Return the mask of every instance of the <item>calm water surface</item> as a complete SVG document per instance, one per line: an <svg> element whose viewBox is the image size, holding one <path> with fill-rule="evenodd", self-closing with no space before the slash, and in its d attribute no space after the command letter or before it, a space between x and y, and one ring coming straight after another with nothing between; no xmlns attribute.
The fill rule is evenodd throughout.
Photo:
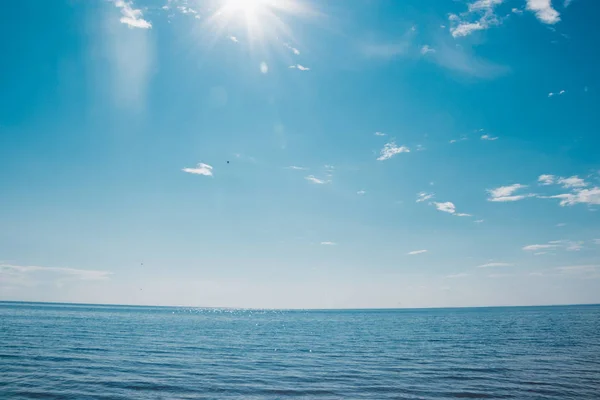
<svg viewBox="0 0 600 400"><path fill-rule="evenodd" d="M0 399L38 398L59 399L105 398L110 399L187 398L210 399L244 398L251 399L304 398L312 399L600 399L600 306L411 310L333 311L261 311L147 307L123 307L0 302Z"/></svg>

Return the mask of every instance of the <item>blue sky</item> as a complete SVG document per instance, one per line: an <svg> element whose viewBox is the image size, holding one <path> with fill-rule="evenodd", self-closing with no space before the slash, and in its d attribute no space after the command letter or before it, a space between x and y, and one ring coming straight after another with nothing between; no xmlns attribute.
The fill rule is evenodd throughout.
<svg viewBox="0 0 600 400"><path fill-rule="evenodd" d="M0 300L14 300L273 308L407 307L600 303L600 102L599 95L600 33L595 27L600 5L593 1L505 0L451 1L432 0L315 2L300 0L226 0L38 1L10 2L0 17L0 86Z"/></svg>

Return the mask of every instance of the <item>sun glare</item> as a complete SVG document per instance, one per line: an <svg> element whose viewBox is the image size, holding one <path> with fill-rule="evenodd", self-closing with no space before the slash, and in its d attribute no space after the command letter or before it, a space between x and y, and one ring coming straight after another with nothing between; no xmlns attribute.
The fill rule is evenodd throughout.
<svg viewBox="0 0 600 400"><path fill-rule="evenodd" d="M309 16L313 15L311 8L305 2L305 0L220 0L217 10L211 19L221 30L228 26L234 26L240 24L245 27L250 42L255 40L262 41L289 36L292 36L286 23L282 19L282 15L286 14L290 16Z"/></svg>

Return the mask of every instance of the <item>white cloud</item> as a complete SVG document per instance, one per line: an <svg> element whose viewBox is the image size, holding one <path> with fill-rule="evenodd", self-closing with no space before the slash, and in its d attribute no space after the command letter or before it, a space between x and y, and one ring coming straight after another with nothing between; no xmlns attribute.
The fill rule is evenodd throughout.
<svg viewBox="0 0 600 400"><path fill-rule="evenodd" d="M559 247L559 245L555 244L535 244L533 245L528 245L523 247L522 250L527 251L537 251L541 250L554 249Z"/></svg>
<svg viewBox="0 0 600 400"><path fill-rule="evenodd" d="M457 142L457 140L455 139L453 139L448 142L452 144Z"/></svg>
<svg viewBox="0 0 600 400"><path fill-rule="evenodd" d="M561 90L559 93L559 95L562 95L566 93L566 91L565 90Z"/></svg>
<svg viewBox="0 0 600 400"><path fill-rule="evenodd" d="M509 202L521 200L527 197L532 197L534 194L514 195L517 190L528 187L526 185L516 184L500 187L488 190L489 195L488 201L495 202Z"/></svg>
<svg viewBox="0 0 600 400"><path fill-rule="evenodd" d="M459 273L455 274L447 275L446 278L451 279L463 278L464 277L470 276L470 274L466 273Z"/></svg>
<svg viewBox="0 0 600 400"><path fill-rule="evenodd" d="M487 24L483 24L479 21L470 23L464 22L459 24L455 27L450 29L453 37L462 37L467 36L476 31L487 29Z"/></svg>
<svg viewBox="0 0 600 400"><path fill-rule="evenodd" d="M516 8L512 8L512 13L521 15L522 13L523 15L523 11L520 9Z"/></svg>
<svg viewBox="0 0 600 400"><path fill-rule="evenodd" d="M555 93L551 92L549 94L548 92L548 97L552 97L555 95L553 94Z"/></svg>
<svg viewBox="0 0 600 400"><path fill-rule="evenodd" d="M527 4L526 6L527 10L533 12L540 21L547 24L554 24L560 21L560 14L553 8L551 4L551 0L527 0Z"/></svg>
<svg viewBox="0 0 600 400"><path fill-rule="evenodd" d="M553 175L545 174L538 176L538 183L541 185L550 185L555 183L555 179L557 178Z"/></svg>
<svg viewBox="0 0 600 400"><path fill-rule="evenodd" d="M569 7L570 5L573 1L574 0L564 0L564 3L563 4L565 8Z"/></svg>
<svg viewBox="0 0 600 400"><path fill-rule="evenodd" d="M471 214L463 213L458 213L457 214L455 205L451 202L434 202L428 204L435 206L437 210L451 214L455 216L462 217L469 217L473 216Z"/></svg>
<svg viewBox="0 0 600 400"><path fill-rule="evenodd" d="M207 164L203 163L198 163L196 167L197 168L183 168L182 171L188 173L207 176L213 176L213 167Z"/></svg>
<svg viewBox="0 0 600 400"><path fill-rule="evenodd" d="M407 255L415 255L422 254L427 252L428 251L424 249L422 250L418 250L412 251L407 253Z"/></svg>
<svg viewBox="0 0 600 400"><path fill-rule="evenodd" d="M495 262L492 262L477 266L477 268L488 268L503 267L507 267L512 266L514 265L509 263Z"/></svg>
<svg viewBox="0 0 600 400"><path fill-rule="evenodd" d="M428 45L423 45L420 51L422 55L425 55L429 53L435 53L436 51L436 50Z"/></svg>
<svg viewBox="0 0 600 400"><path fill-rule="evenodd" d="M395 155L401 153L406 153L411 152L409 148L405 146L401 146L399 147L394 143L396 142L388 142L390 143L386 143L380 153L380 156L376 160L381 161L389 159Z"/></svg>
<svg viewBox="0 0 600 400"><path fill-rule="evenodd" d="M287 167L287 169L298 170L307 170L309 169L305 167L295 166L291 166Z"/></svg>
<svg viewBox="0 0 600 400"><path fill-rule="evenodd" d="M577 176L570 176L572 177L564 178L559 178L557 183L562 184L564 188L579 188L587 186L587 183L582 179Z"/></svg>
<svg viewBox="0 0 600 400"><path fill-rule="evenodd" d="M284 46L289 49L296 55L300 55L300 51L296 48L293 47L287 43L284 43Z"/></svg>
<svg viewBox="0 0 600 400"><path fill-rule="evenodd" d="M320 243L321 245L328 246L333 246L337 245L337 243L329 241L324 241Z"/></svg>
<svg viewBox="0 0 600 400"><path fill-rule="evenodd" d="M458 216L459 217L472 217L472 215L467 213L455 213L454 215Z"/></svg>
<svg viewBox="0 0 600 400"><path fill-rule="evenodd" d="M456 214L456 209L454 204L451 202L434 202L433 205L440 211L452 214Z"/></svg>
<svg viewBox="0 0 600 400"><path fill-rule="evenodd" d="M434 197L434 194L432 193L421 192L417 194L417 199L416 201L417 203L426 201Z"/></svg>
<svg viewBox="0 0 600 400"><path fill-rule="evenodd" d="M306 71L310 70L310 68L302 66L303 65L297 64L296 65L292 65L288 67L291 69L297 69L302 71Z"/></svg>
<svg viewBox="0 0 600 400"><path fill-rule="evenodd" d="M362 195L366 194L366 191L362 190L358 190L360 191L357 191L357 195Z"/></svg>
<svg viewBox="0 0 600 400"><path fill-rule="evenodd" d="M186 14L197 14L197 11L189 7L183 6L177 6L177 8L181 13Z"/></svg>
<svg viewBox="0 0 600 400"><path fill-rule="evenodd" d="M600 205L600 187L594 187L589 189L575 189L572 193L568 193L551 196L547 196L542 198L552 198L561 199L560 204L562 206L570 206L580 204Z"/></svg>
<svg viewBox="0 0 600 400"><path fill-rule="evenodd" d="M133 9L133 2L128 2L121 0L116 0L114 3L116 7L120 8L122 16L120 19L120 22L127 25L132 28L137 28L148 29L152 27L151 23L143 19L143 12L139 9Z"/></svg>
<svg viewBox="0 0 600 400"><path fill-rule="evenodd" d="M498 137L492 137L489 135L485 134L481 136L481 140L483 140L494 141L498 139Z"/></svg>
<svg viewBox="0 0 600 400"><path fill-rule="evenodd" d="M484 222L484 220L482 219L478 219L480 220L476 220L473 222L479 224Z"/></svg>
<svg viewBox="0 0 600 400"><path fill-rule="evenodd" d="M229 36L229 39L234 42L237 43L239 42L237 38L234 36Z"/></svg>
<svg viewBox="0 0 600 400"><path fill-rule="evenodd" d="M265 61L261 62L259 67L261 72L261 73L266 74L268 73L268 69L269 69Z"/></svg>
<svg viewBox="0 0 600 400"><path fill-rule="evenodd" d="M468 11L460 14L461 15L451 14L449 15L450 27L450 31L453 37L455 38L467 36L474 32L487 29L492 26L501 24L501 20L494 14L494 8L504 2L504 0L478 0L468 5Z"/></svg>
<svg viewBox="0 0 600 400"><path fill-rule="evenodd" d="M305 179L313 183L318 184L326 184L330 182L331 181L327 181L314 177L316 176L310 175L306 177L305 178Z"/></svg>
<svg viewBox="0 0 600 400"><path fill-rule="evenodd" d="M377 136L386 136L386 134L382 132L375 132L374 135Z"/></svg>
<svg viewBox="0 0 600 400"><path fill-rule="evenodd" d="M90 270L70 268L56 267L30 266L22 266L7 264L0 264L0 277L3 275L27 274L40 273L52 273L66 278L89 281L94 280L103 280L108 279L112 272L95 270Z"/></svg>

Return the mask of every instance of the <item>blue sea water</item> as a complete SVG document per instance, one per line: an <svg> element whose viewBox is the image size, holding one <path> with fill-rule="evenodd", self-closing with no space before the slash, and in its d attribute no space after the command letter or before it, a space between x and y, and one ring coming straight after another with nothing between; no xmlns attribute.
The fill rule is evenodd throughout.
<svg viewBox="0 0 600 400"><path fill-rule="evenodd" d="M18 303L0 303L0 399L80 399L95 398L118 399L231 399L278 399L282 398L339 399L600 399L600 306L492 308L408 310L288 311L275 311Z"/></svg>

